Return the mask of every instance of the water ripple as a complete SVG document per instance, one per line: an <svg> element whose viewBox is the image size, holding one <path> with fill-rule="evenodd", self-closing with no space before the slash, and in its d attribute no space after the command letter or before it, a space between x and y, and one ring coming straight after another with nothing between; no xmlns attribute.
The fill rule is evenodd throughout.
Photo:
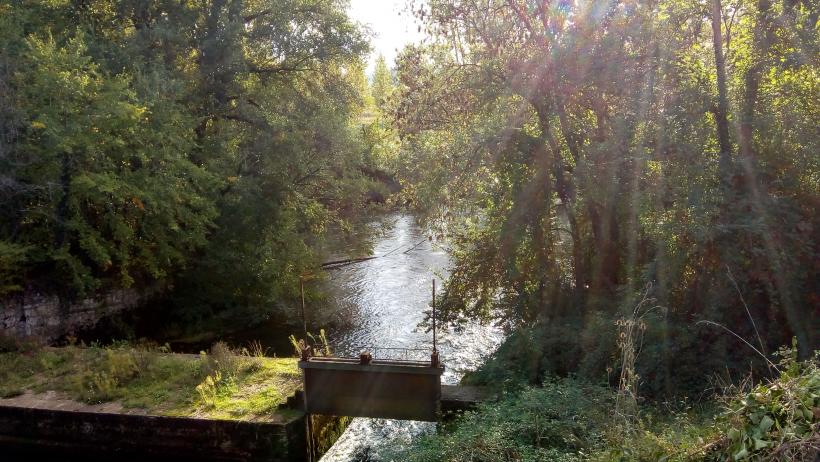
<svg viewBox="0 0 820 462"><path fill-rule="evenodd" d="M330 305L346 307L345 315L354 319L341 329L330 332L330 342L335 351L350 351L356 345L374 345L384 347L431 348L432 334L417 327L429 306L431 295L431 280L436 274L447 275L448 255L442 250L446 245L425 240L425 234L411 215L397 214L382 219L372 225L376 229L385 224L389 225L374 246L374 255L389 255L335 270L328 286L336 301ZM321 462L345 462L373 460L378 449L384 445L407 444L416 436L435 431L435 423L379 419L356 418ZM475 323L466 326L458 332L440 332L439 337L439 349L446 367L442 381L455 385L464 373L477 367L483 358L497 347L503 337L500 329Z"/></svg>

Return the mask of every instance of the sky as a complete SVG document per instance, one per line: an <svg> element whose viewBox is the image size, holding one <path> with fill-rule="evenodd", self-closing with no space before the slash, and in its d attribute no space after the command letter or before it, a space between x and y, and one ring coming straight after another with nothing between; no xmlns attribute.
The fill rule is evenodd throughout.
<svg viewBox="0 0 820 462"><path fill-rule="evenodd" d="M423 34L417 31L418 24L413 16L406 11L406 0L351 0L349 13L351 18L369 27L372 32L371 44L372 52L368 62L367 74L372 75L375 61L379 54L383 55L387 61L388 66L392 68L397 54L407 43L413 43L421 41Z"/></svg>

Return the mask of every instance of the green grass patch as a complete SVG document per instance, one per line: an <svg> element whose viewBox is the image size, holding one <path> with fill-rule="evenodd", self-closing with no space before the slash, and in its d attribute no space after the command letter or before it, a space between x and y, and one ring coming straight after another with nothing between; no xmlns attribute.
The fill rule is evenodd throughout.
<svg viewBox="0 0 820 462"><path fill-rule="evenodd" d="M237 420L271 420L282 414L276 408L302 386L296 358L271 358L234 351L221 344L216 344L209 354L192 355L172 354L165 349L119 345L104 348L71 346L60 348L46 348L27 351L0 353L0 397L8 398L27 392L40 393L54 390L62 397L90 404L117 402L126 408L141 408L151 414Z"/></svg>

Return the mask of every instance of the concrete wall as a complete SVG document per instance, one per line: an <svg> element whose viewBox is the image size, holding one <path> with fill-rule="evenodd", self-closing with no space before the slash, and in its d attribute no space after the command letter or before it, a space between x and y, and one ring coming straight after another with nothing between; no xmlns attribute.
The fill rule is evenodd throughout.
<svg viewBox="0 0 820 462"><path fill-rule="evenodd" d="M26 455L41 453L48 455L60 454L73 461L79 456L108 457L112 460L165 460L294 462L305 460L305 420L303 415L296 414L292 419L279 423L249 422L73 411L7 406L0 406L0 454L6 451Z"/></svg>
<svg viewBox="0 0 820 462"><path fill-rule="evenodd" d="M69 409L59 402L27 404L0 399L0 462L25 462L36 460L127 462L237 461L252 462L317 462L344 431L351 419L347 417L321 416L307 416L299 409L304 405L298 392L279 408L279 417L273 422L254 422L158 416L108 410L93 406L86 406L94 409Z"/></svg>
<svg viewBox="0 0 820 462"><path fill-rule="evenodd" d="M0 300L0 335L20 339L31 338L46 342L50 342L62 336L92 327L102 318L137 306L142 298L137 291L128 289L113 290L106 294L63 305L59 298L53 295L48 296L36 293L29 293Z"/></svg>

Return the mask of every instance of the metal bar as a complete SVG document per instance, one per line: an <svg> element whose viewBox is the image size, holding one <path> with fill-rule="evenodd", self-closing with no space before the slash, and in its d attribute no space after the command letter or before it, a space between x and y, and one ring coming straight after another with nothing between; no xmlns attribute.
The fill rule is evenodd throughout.
<svg viewBox="0 0 820 462"><path fill-rule="evenodd" d="M436 319L436 282L433 278L432 285L432 309L433 331L433 354L436 354L437 352Z"/></svg>
<svg viewBox="0 0 820 462"><path fill-rule="evenodd" d="M301 311L302 316L303 324L304 341L307 342L307 332L306 321L305 308L304 285L304 278L300 277L300 282L301 304Z"/></svg>

